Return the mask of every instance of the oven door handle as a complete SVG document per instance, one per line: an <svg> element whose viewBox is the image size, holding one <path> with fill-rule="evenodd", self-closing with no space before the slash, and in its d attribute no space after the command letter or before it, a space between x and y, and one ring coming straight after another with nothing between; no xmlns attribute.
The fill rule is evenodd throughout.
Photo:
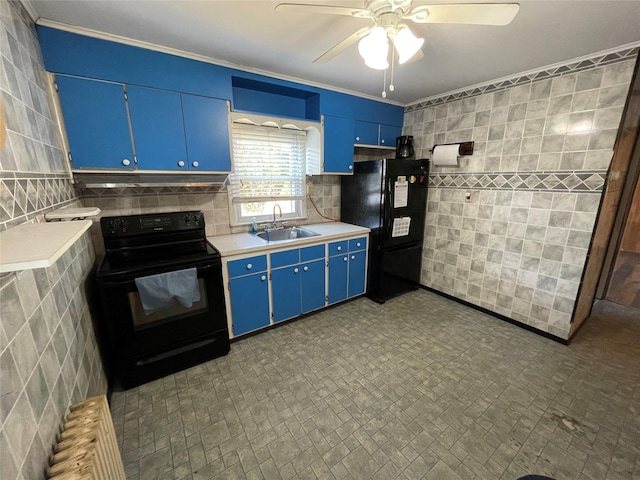
<svg viewBox="0 0 640 480"><path fill-rule="evenodd" d="M116 280L106 281L99 281L100 286L109 288L120 287L124 284L132 282L137 278L153 275L153 273L150 274L146 273L142 273L137 275L123 275L120 279ZM199 277L201 273L210 271L216 268L220 269L221 265L218 263L213 263L201 266L197 266L197 272ZM167 273L172 271L185 269L188 268L193 268L193 266L189 267L182 267L178 269L170 270L161 273Z"/></svg>

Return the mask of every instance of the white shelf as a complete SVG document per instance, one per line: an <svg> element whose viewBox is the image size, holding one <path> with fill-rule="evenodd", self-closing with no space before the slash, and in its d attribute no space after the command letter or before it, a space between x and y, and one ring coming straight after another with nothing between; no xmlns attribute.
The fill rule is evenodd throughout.
<svg viewBox="0 0 640 480"><path fill-rule="evenodd" d="M99 215L101 211L98 207L71 207L65 207L50 212L45 215L45 219L49 221L62 220L85 219L83 218Z"/></svg>
<svg viewBox="0 0 640 480"><path fill-rule="evenodd" d="M23 224L0 232L0 273L40 268L51 266L89 229L92 223L89 219L80 221L75 221Z"/></svg>

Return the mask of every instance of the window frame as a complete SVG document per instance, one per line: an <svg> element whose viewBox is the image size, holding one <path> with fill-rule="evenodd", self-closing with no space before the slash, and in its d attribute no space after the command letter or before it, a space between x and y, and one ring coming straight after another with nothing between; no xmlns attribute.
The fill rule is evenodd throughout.
<svg viewBox="0 0 640 480"><path fill-rule="evenodd" d="M307 219L307 194L305 173L303 173L301 197L273 197L269 199L242 202L234 199L236 189L233 185L236 166L233 137L234 124L242 124L265 128L276 128L283 132L289 130L297 132L305 132L305 141L302 171L307 172L307 162L309 158L315 159L321 151L322 129L320 123L301 120L294 120L256 115L250 115L238 112L232 112L230 116L231 123L230 134L230 140L233 172L227 189L229 209L229 222L231 226L251 225L254 217L258 224L272 223L275 216L276 222ZM243 215L242 206L252 203L264 203L273 204L266 209L273 210L274 214L269 211L256 215ZM284 210L281 216L276 204ZM291 208L286 208L291 201Z"/></svg>

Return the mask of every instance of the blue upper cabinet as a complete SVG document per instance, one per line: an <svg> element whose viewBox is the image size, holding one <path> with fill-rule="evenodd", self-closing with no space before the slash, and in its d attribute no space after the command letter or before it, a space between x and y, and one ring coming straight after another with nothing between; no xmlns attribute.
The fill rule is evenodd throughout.
<svg viewBox="0 0 640 480"><path fill-rule="evenodd" d="M137 87L127 87L128 101L137 159L139 168L147 170L188 170L188 164L180 93Z"/></svg>
<svg viewBox="0 0 640 480"><path fill-rule="evenodd" d="M74 169L112 169L135 168L123 85L57 75L56 81Z"/></svg>
<svg viewBox="0 0 640 480"><path fill-rule="evenodd" d="M354 138L355 124L354 120L347 118L324 116L324 173L344 173L348 174L353 172L354 151L353 147L354 143Z"/></svg>
<svg viewBox="0 0 640 480"><path fill-rule="evenodd" d="M233 70L228 68L174 55L69 32L37 24L36 28L46 70L55 73L59 73L174 91L223 99L231 99L231 83L230 78Z"/></svg>
<svg viewBox="0 0 640 480"><path fill-rule="evenodd" d="M382 124L380 125L379 144L380 146L395 147L397 137L402 135L402 127L400 126Z"/></svg>
<svg viewBox="0 0 640 480"><path fill-rule="evenodd" d="M353 166L353 144L393 147L402 127L404 110L402 106L248 72L125 44L91 37L44 26L36 26L46 69L54 73L129 85L130 92L149 90L146 94L132 93L130 100L133 141L140 169L230 171L228 123L224 102L232 100L234 110L316 121L325 117L324 148L324 173L351 173ZM69 140L83 159L73 167L122 168L121 162L132 155L119 149L127 141L118 140L128 123L121 121L116 130L101 133L98 140L91 142L97 129L117 123L113 116L126 117L126 108L122 101L106 100L114 95L110 93L87 99L87 107L79 106L80 95L72 101L61 96ZM86 137L90 152L87 157L81 149L82 137ZM181 143L179 134L181 121L183 138ZM119 150L104 148L116 144ZM75 108L69 105L70 101L76 102Z"/></svg>
<svg viewBox="0 0 640 480"><path fill-rule="evenodd" d="M360 121L355 121L355 127L354 144L363 145L378 145L379 124L375 123Z"/></svg>
<svg viewBox="0 0 640 480"><path fill-rule="evenodd" d="M182 105L189 169L195 171L201 170L226 172L231 170L231 161L229 139L228 106L224 100L182 94Z"/></svg>

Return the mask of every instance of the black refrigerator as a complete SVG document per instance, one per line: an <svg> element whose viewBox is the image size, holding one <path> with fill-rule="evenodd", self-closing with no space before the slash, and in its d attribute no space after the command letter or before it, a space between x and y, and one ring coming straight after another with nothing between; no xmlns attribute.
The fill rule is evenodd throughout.
<svg viewBox="0 0 640 480"><path fill-rule="evenodd" d="M370 238L367 289L366 296L380 304L391 298L419 287L427 195L429 160L401 159L382 159L354 163L354 175L341 177L341 221L370 228Z"/></svg>

